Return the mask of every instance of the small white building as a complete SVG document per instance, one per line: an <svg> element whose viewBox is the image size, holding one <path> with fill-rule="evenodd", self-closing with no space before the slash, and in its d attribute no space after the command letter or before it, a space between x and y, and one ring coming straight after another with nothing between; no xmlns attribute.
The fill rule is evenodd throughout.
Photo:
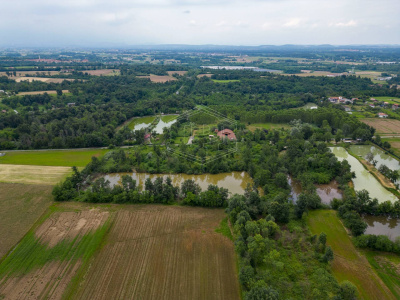
<svg viewBox="0 0 400 300"><path fill-rule="evenodd" d="M389 116L385 113L380 112L379 114L378 112L378 117L381 118L386 118Z"/></svg>

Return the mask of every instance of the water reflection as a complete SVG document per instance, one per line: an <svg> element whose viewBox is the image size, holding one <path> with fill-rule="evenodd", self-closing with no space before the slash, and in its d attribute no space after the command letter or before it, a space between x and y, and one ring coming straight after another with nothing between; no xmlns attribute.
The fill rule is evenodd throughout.
<svg viewBox="0 0 400 300"><path fill-rule="evenodd" d="M400 220L384 216L378 216L364 215L363 218L365 222L366 222L368 226L365 232L365 234L381 235L385 235L389 237L393 241L400 236Z"/></svg>
<svg viewBox="0 0 400 300"><path fill-rule="evenodd" d="M320 196L321 200L322 203L326 204L330 204L330 203L334 198L341 199L342 199L342 194L340 190L339 189L338 184L334 179L331 183L327 184L322 184L316 185L317 189L316 190L317 194ZM288 182L291 188L291 194L290 192L291 197L295 203L297 200L299 195L302 191L301 183L290 176L288 176Z"/></svg>
<svg viewBox="0 0 400 300"><path fill-rule="evenodd" d="M121 184L121 177L124 175L130 175L137 183L137 185L141 185L143 189L146 178L154 179L161 176L165 179L168 177L170 177L174 186L179 186L186 180L190 179L195 181L200 186L202 190L206 190L210 184L216 185L220 187L227 188L231 194L244 194L245 189L248 183L252 184L253 182L251 178L248 173L244 172L237 172L214 174L189 175L185 174L160 174L138 173L135 172L131 173L116 173L105 175L105 179L110 181L111 187L117 184Z"/></svg>
<svg viewBox="0 0 400 300"><path fill-rule="evenodd" d="M388 167L392 170L400 170L400 162L383 151L380 149L374 146L368 145L353 145L349 148L353 153L362 157L365 159L366 155L371 152L374 156L374 160L376 160L377 161L376 168L379 168L382 164L387 166Z"/></svg>
<svg viewBox="0 0 400 300"><path fill-rule="evenodd" d="M144 117L136 119L135 120L135 124L133 130L139 130L145 128L146 128L155 120L155 116L151 116L149 117Z"/></svg>
<svg viewBox="0 0 400 300"><path fill-rule="evenodd" d="M354 190L359 191L364 189L369 192L371 198L377 198L380 203L388 200L392 202L397 201L397 197L383 187L376 179L373 175L369 173L357 159L351 155L342 147L330 147L331 151L335 154L339 161L342 161L346 159L351 166L351 170L356 173L356 177L352 180L354 184Z"/></svg>
<svg viewBox="0 0 400 300"><path fill-rule="evenodd" d="M160 120L153 130L155 130L157 134L162 134L163 132L163 128L165 127L169 128L170 126L176 122L176 119L172 120L168 122L164 122L161 118Z"/></svg>

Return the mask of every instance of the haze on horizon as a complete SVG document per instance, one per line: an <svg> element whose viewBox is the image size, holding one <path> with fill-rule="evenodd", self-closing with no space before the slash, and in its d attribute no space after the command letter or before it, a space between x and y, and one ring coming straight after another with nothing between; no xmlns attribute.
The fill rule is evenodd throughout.
<svg viewBox="0 0 400 300"><path fill-rule="evenodd" d="M121 46L153 44L190 44L194 45L207 44L234 45L331 44L335 45L354 44L400 44L400 19L397 15L400 11L400 0L338 0L334 1L322 0L249 0L245 1L231 0L118 0L111 1L99 0L74 0L62 1L40 0L4 0L0 12L0 46L113 46Z"/></svg>

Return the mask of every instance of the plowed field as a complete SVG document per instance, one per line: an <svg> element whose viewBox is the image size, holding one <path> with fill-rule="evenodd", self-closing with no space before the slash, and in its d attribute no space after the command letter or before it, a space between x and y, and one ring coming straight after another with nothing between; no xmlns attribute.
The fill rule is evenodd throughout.
<svg viewBox="0 0 400 300"><path fill-rule="evenodd" d="M131 206L129 210L117 211L115 222L108 236L108 242L101 250L85 277L85 281L80 284L81 288L73 298L83 299L239 299L239 289L235 261L235 257L233 244L229 239L213 231L225 215L223 210L213 210L198 208L155 206Z"/></svg>

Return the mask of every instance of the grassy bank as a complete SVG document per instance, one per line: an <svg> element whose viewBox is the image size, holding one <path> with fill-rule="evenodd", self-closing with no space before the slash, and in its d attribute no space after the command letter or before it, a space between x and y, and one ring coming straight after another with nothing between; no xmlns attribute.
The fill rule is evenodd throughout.
<svg viewBox="0 0 400 300"><path fill-rule="evenodd" d="M351 281L357 288L362 299L397 299L385 284L376 274L366 258L356 249L351 240L344 227L337 216L335 211L331 210L316 210L310 212L307 218L307 222L310 229L313 234L319 234L324 231L327 235L327 244L331 246L335 256L332 266L332 271L339 282L346 280Z"/></svg>

